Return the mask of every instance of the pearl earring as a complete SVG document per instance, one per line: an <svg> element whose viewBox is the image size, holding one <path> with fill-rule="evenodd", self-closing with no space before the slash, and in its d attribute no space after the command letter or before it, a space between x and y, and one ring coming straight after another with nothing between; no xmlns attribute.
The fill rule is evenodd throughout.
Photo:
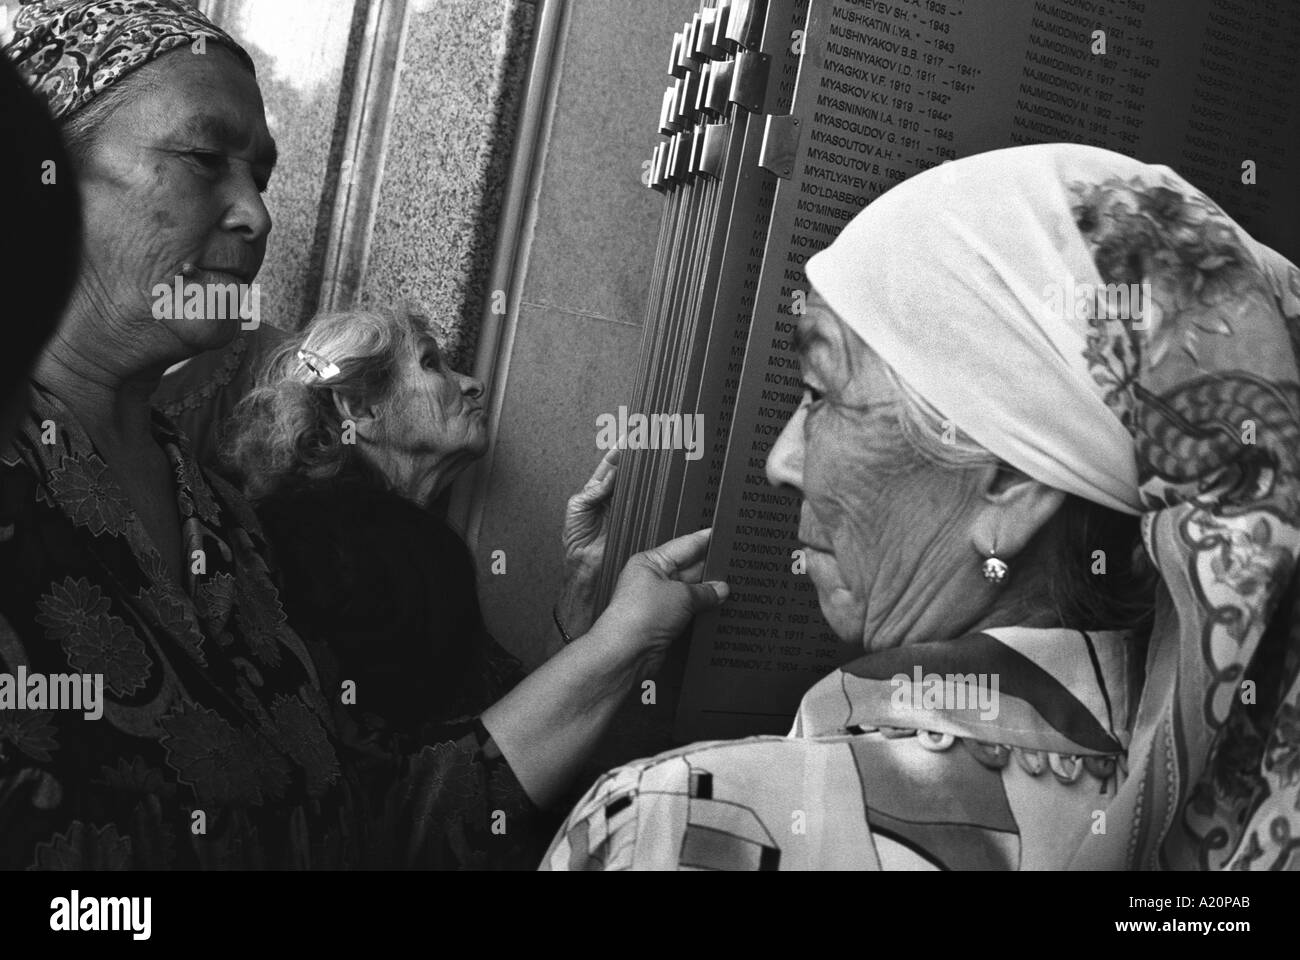
<svg viewBox="0 0 1300 960"><path fill-rule="evenodd" d="M996 548L989 550L989 556L982 562L982 573L985 579L994 585L1001 585L1006 579L1009 569L1008 564L996 556Z"/></svg>

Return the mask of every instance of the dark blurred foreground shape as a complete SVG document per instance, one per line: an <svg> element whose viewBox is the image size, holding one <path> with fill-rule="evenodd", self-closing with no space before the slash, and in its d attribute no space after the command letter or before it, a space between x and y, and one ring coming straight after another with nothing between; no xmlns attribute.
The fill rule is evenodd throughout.
<svg viewBox="0 0 1300 960"><path fill-rule="evenodd" d="M0 285L5 293L0 313L0 442L6 442L26 397L26 377L41 347L53 333L75 278L79 251L80 201L57 128L41 102L28 89L7 61L0 57L0 144L0 179L7 209L5 229L0 234Z"/></svg>

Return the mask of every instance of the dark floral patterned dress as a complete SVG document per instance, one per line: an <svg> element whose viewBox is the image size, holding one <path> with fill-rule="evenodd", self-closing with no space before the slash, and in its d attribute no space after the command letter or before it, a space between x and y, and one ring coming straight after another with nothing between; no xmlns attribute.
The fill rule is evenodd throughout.
<svg viewBox="0 0 1300 960"><path fill-rule="evenodd" d="M175 467L176 497L187 561L183 591L171 582L148 535L87 435L55 396L34 387L31 409L14 442L0 454L0 675L102 674L104 713L96 720L74 710L0 709L0 867L11 869L457 867L526 866L527 801L481 726L468 717L458 725L425 725L416 737L375 747L339 731L353 709L322 675L309 647L287 626L257 518L232 488L193 465L183 440L165 418L155 413L154 436Z"/></svg>

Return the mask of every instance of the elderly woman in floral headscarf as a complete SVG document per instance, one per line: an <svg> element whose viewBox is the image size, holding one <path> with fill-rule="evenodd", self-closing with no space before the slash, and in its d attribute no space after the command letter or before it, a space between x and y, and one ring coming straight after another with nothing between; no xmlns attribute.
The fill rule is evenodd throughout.
<svg viewBox="0 0 1300 960"><path fill-rule="evenodd" d="M250 284L261 265L271 221L261 196L276 160L251 60L236 42L181 0L49 0L22 8L6 53L62 124L83 193L82 262L69 307L34 376L32 402L14 440L0 451L0 866L22 868L436 866L505 866L527 857L531 804L554 800L640 673L693 612L723 595L708 585L681 582L701 560L708 534L682 539L628 564L615 599L599 621L495 704L476 702L455 733L443 730L386 766L340 736L337 715L367 695L346 678L327 689L306 644L287 626L257 519L236 491L194 464L186 439L149 402L165 369L229 341L242 319L238 311L156 309L157 284Z"/></svg>
<svg viewBox="0 0 1300 960"><path fill-rule="evenodd" d="M1300 868L1300 620L1295 576L1300 526L1300 270L1251 237L1173 171L1086 146L1044 145L985 153L920 174L870 204L806 270L815 295L797 333L807 393L767 460L770 480L803 493L800 533L821 607L837 636L865 652L805 695L791 735L691 746L607 774L573 812L544 862L551 869Z"/></svg>

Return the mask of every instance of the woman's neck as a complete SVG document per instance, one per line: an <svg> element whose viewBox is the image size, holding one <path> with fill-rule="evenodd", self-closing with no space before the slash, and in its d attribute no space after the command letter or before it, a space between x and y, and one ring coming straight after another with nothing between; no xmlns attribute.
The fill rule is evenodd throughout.
<svg viewBox="0 0 1300 960"><path fill-rule="evenodd" d="M46 349L33 376L40 385L52 393L74 413L82 426L97 442L112 446L130 446L152 439L150 399L157 387L162 372L158 369L134 369L132 361L115 357L100 344L90 344L77 337L77 323L71 320L67 333L60 332Z"/></svg>
<svg viewBox="0 0 1300 960"><path fill-rule="evenodd" d="M471 458L458 454L417 459L380 452L374 455L370 462L372 467L384 477L392 491L426 509L449 486Z"/></svg>

